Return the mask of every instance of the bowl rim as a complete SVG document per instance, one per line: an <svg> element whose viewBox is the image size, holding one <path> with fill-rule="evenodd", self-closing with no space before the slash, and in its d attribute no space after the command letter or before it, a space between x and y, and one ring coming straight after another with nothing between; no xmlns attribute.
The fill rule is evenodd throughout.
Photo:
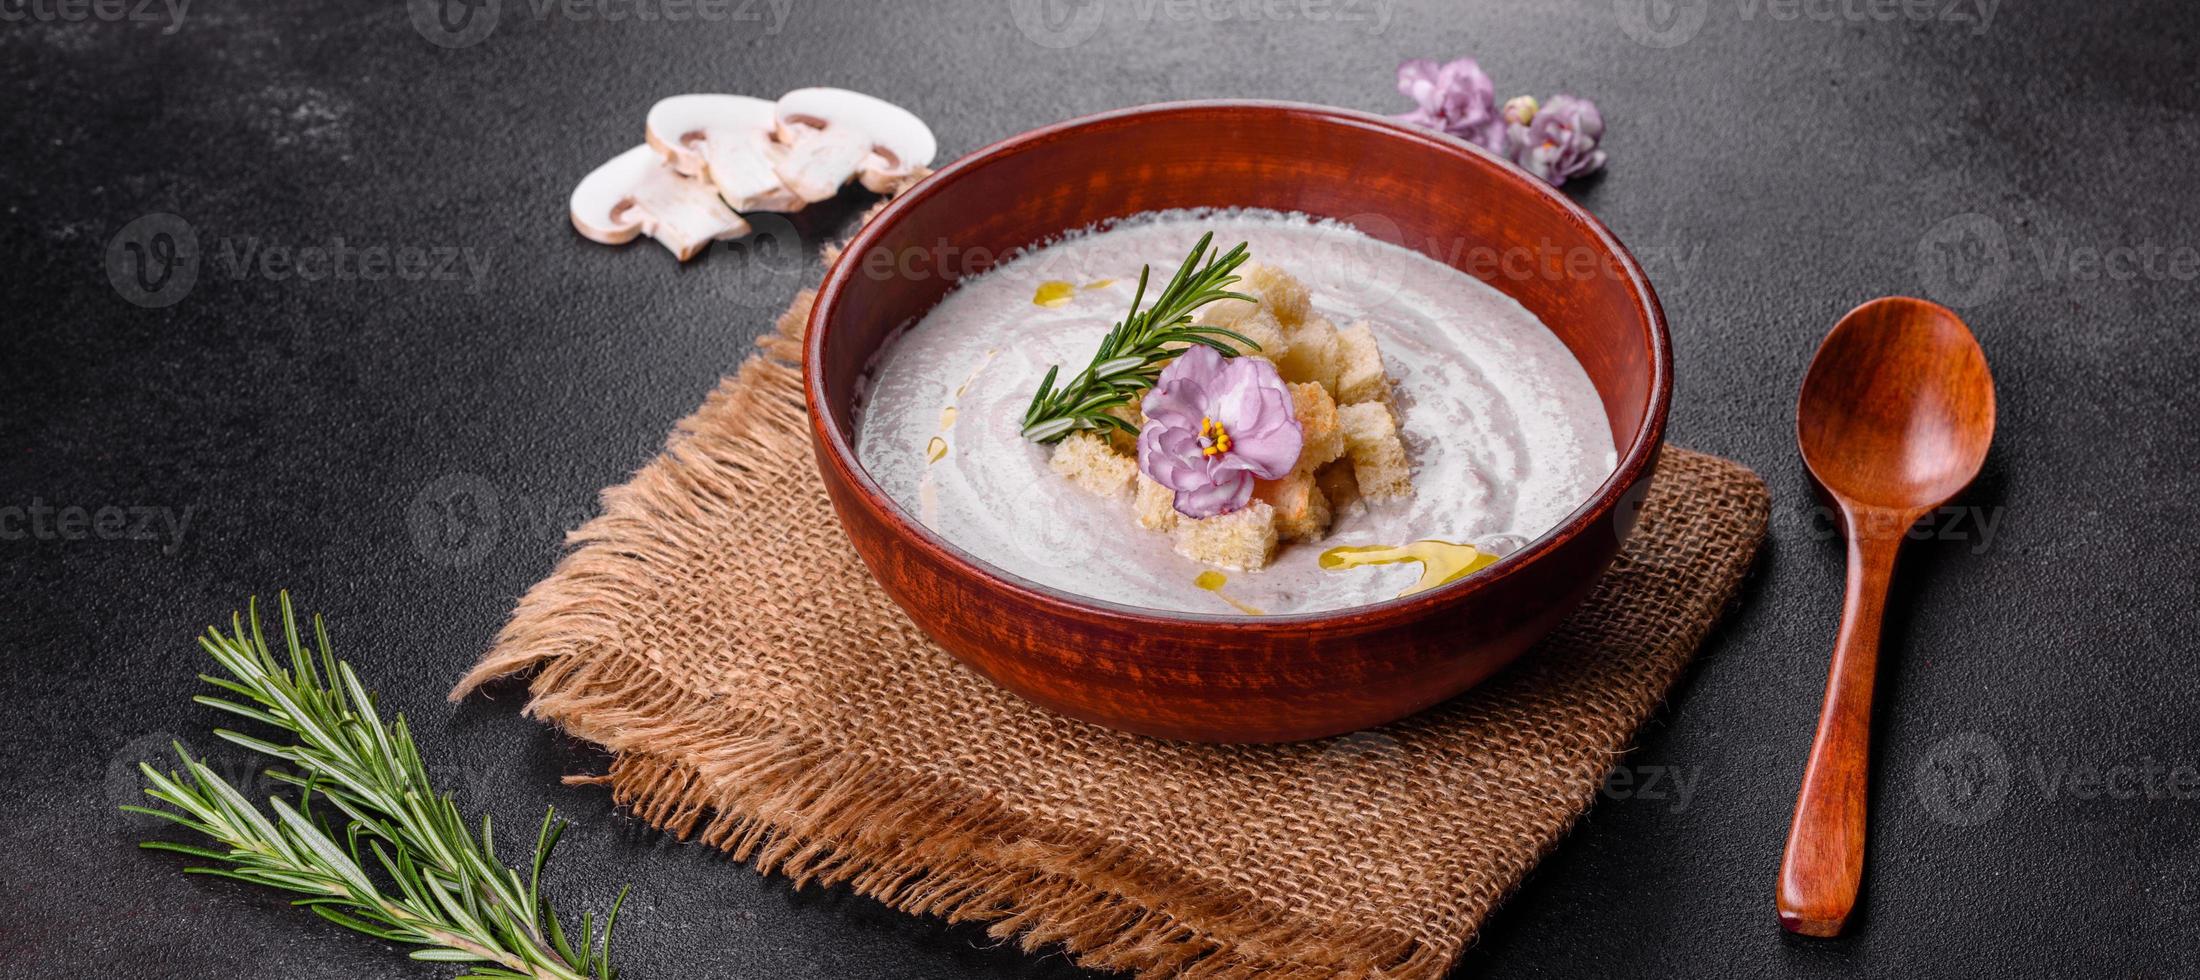
<svg viewBox="0 0 2200 980"><path fill-rule="evenodd" d="M1218 99L1152 103L1080 116L1001 139L952 161L892 200L857 232L828 271L812 305L803 342L804 404L822 465L832 465L871 512L931 555L1008 590L1016 598L1058 613L1143 627L1189 624L1235 634L1294 632L1322 624L1375 628L1416 619L1520 572L1598 522L1609 520L1623 497L1654 465L1666 427L1673 383L1671 339L1663 308L1648 278L1631 252L1592 214L1548 184L1484 148L1450 136L1358 110L1291 101ZM1589 237L1611 252L1651 331L1650 400L1644 425L1597 489L1561 522L1476 574L1430 590L1375 602L1320 611L1261 615L1181 612L1131 605L1080 595L1020 577L970 554L922 524L885 493L858 460L853 444L826 421L821 363L826 321L852 287L856 265L901 218L961 175L1003 157L1040 147L1071 132L1097 126L1126 125L1156 116L1235 110L1270 111L1310 116L1473 159L1492 168L1518 191L1545 197Z"/></svg>

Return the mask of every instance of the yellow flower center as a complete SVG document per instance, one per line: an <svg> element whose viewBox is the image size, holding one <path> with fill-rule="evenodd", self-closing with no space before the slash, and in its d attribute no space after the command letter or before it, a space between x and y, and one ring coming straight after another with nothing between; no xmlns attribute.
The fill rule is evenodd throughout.
<svg viewBox="0 0 2200 980"><path fill-rule="evenodd" d="M1200 432L1203 445L1202 454L1207 457L1229 452L1231 446L1231 438L1222 424L1210 418L1203 418Z"/></svg>

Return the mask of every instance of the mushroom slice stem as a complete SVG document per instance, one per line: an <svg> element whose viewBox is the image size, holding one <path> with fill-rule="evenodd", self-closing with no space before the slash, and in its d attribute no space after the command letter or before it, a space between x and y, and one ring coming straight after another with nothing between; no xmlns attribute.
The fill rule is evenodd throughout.
<svg viewBox="0 0 2200 980"><path fill-rule="evenodd" d="M918 117L901 107L869 95L838 88L805 88L786 93L777 103L776 132L781 143L798 147L823 134L854 129L870 144L855 169L865 187L875 192L886 193L912 174L930 165L937 153L936 137Z"/></svg>
<svg viewBox="0 0 2200 980"><path fill-rule="evenodd" d="M802 134L777 162L774 172L786 186L807 203L821 201L835 196L841 187L856 175L871 150L871 141L868 135L850 126L836 125L824 129L812 130Z"/></svg>
<svg viewBox="0 0 2200 980"><path fill-rule="evenodd" d="M642 234L652 237L670 249L680 261L687 261L714 241L741 237L749 232L749 226L705 181L679 172L646 143L618 155L589 174L575 187L570 204L572 225L586 238L606 244L623 244Z"/></svg>
<svg viewBox="0 0 2200 980"><path fill-rule="evenodd" d="M875 193L888 194L895 190L917 168L901 161L889 148L875 145L858 172L858 179L865 188Z"/></svg>
<svg viewBox="0 0 2200 980"><path fill-rule="evenodd" d="M808 202L781 180L776 169L785 151L772 142L767 134L753 134L738 141L712 141L707 154L707 176L728 204L740 211L792 212L799 210Z"/></svg>
<svg viewBox="0 0 2200 980"><path fill-rule="evenodd" d="M707 179L735 211L798 211L805 202L779 179L774 169L784 149L773 141L777 123L775 102L746 96L722 94L688 94L660 100L649 112L646 127L647 140L677 172Z"/></svg>

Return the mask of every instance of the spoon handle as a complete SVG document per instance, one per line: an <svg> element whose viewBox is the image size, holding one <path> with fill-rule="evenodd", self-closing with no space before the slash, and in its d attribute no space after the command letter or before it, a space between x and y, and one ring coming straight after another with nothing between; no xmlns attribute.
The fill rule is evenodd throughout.
<svg viewBox="0 0 2200 980"><path fill-rule="evenodd" d="M1803 778L1781 867L1777 906L1781 923L1788 931L1811 936L1837 936L1845 926L1858 896L1865 847L1871 712L1882 617L1902 533L1859 533L1857 528L1884 528L1895 522L1880 520L1859 521L1850 514L1846 596L1841 624L1834 648L1823 707Z"/></svg>

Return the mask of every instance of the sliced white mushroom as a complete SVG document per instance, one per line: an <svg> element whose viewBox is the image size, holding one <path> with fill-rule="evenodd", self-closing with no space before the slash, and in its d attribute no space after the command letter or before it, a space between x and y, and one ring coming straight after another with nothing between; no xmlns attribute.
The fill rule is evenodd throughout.
<svg viewBox="0 0 2200 980"><path fill-rule="evenodd" d="M900 180L931 163L937 152L936 137L917 116L898 106L872 96L837 88L804 88L787 93L777 102L777 132L780 143L788 148L788 157L781 162L779 176L809 200L820 200L836 192L849 175L832 180L844 165L851 144L862 143L864 152L849 173L860 176L865 187L875 192L886 193ZM816 197L810 196L826 181L833 181L832 191ZM790 178L790 171L799 175L800 181ZM827 139L829 144L811 146Z"/></svg>
<svg viewBox="0 0 2200 980"><path fill-rule="evenodd" d="M808 132L786 149L775 165L775 174L794 193L806 202L814 203L834 197L845 184L858 173L870 147L868 136L850 127L836 127L826 130Z"/></svg>
<svg viewBox="0 0 2200 980"><path fill-rule="evenodd" d="M593 171L576 186L570 202L572 224L584 237L607 244L623 244L645 234L661 242L683 262L702 251L712 241L741 237L749 232L749 225L721 199L712 186L701 179L679 173L650 146L643 144L623 153Z"/></svg>
<svg viewBox="0 0 2200 980"><path fill-rule="evenodd" d="M777 177L775 168L785 149L775 142L776 108L773 102L747 96L720 94L689 94L662 99L649 111L646 128L647 140L680 174L702 177L713 185L728 205L737 211L798 211L806 202Z"/></svg>

